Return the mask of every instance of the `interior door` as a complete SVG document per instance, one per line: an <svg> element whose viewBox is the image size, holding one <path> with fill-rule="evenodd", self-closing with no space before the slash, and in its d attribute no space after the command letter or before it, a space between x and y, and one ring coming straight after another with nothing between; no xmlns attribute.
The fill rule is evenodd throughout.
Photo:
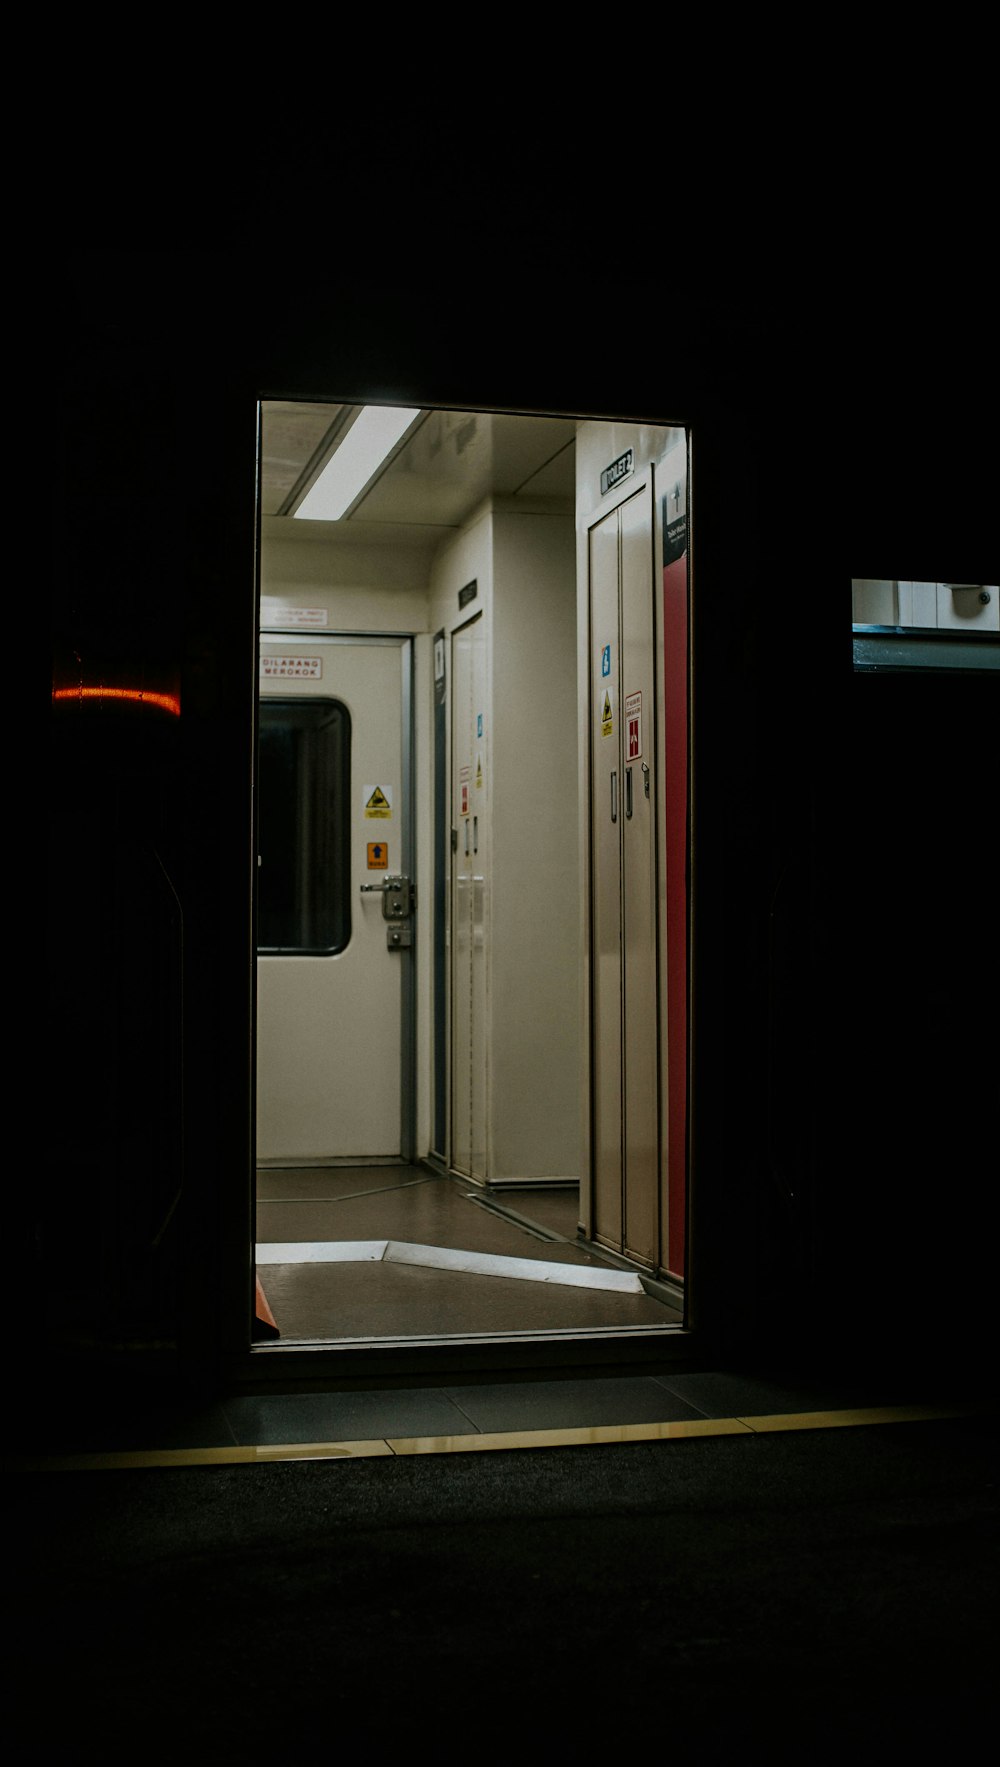
<svg viewBox="0 0 1000 1767"><path fill-rule="evenodd" d="M269 635L261 640L258 762L259 884L257 991L257 1156L259 1165L331 1164L410 1157L411 1081L403 1066L410 1047L405 1021L412 997L412 829L408 728L411 652L409 639ZM318 734L338 728L339 753L332 761L320 755Z"/></svg>
<svg viewBox="0 0 1000 1767"><path fill-rule="evenodd" d="M594 1237L649 1267L656 1264L658 1255L658 1060L654 694L653 530L651 486L643 486L590 529L592 944L592 1165Z"/></svg>

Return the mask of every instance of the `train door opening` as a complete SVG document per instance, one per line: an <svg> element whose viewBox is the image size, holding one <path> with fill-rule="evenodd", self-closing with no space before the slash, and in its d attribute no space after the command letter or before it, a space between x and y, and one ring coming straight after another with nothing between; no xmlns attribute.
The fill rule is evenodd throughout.
<svg viewBox="0 0 1000 1767"><path fill-rule="evenodd" d="M341 514L314 507L322 472L374 407L264 407L258 744L257 1175L256 1260L281 1348L292 1344L661 1332L683 1326L687 956L687 435L683 428L470 412L380 412L403 427Z"/></svg>

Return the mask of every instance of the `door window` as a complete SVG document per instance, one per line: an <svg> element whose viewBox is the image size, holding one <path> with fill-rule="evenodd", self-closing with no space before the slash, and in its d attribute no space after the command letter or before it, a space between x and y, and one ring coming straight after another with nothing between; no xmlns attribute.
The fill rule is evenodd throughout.
<svg viewBox="0 0 1000 1767"><path fill-rule="evenodd" d="M260 707L258 788L259 794L259 887L258 950L263 953L333 955L345 949L351 936L350 879L350 717L346 707L336 700L262 700Z"/></svg>

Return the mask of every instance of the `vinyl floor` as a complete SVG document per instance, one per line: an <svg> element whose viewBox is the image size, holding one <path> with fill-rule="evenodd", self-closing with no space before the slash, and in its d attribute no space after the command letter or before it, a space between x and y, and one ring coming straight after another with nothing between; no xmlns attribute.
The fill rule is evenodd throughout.
<svg viewBox="0 0 1000 1767"><path fill-rule="evenodd" d="M398 1339L621 1327L658 1330L681 1324L682 1315L653 1283L636 1295L565 1284L554 1267L545 1281L504 1275L504 1259L521 1265L563 1267L598 1280L622 1268L621 1261L602 1255L578 1237L578 1199L576 1186L488 1194L464 1181L415 1166L398 1166L264 1171L258 1174L257 1222L258 1272L283 1342ZM492 1257L499 1265L491 1274L374 1259L347 1260L352 1247L366 1248L379 1242L468 1254L472 1266ZM320 1258L325 1245L330 1262L294 1260L291 1248L309 1246ZM280 1246L290 1247L289 1261L281 1260Z"/></svg>

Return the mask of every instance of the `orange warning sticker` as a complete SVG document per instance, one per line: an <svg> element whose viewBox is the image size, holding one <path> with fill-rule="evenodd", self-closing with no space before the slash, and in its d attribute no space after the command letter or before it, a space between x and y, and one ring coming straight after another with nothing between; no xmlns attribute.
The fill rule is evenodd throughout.
<svg viewBox="0 0 1000 1767"><path fill-rule="evenodd" d="M388 856L388 844L384 842L367 843L367 869L387 869L389 861Z"/></svg>

